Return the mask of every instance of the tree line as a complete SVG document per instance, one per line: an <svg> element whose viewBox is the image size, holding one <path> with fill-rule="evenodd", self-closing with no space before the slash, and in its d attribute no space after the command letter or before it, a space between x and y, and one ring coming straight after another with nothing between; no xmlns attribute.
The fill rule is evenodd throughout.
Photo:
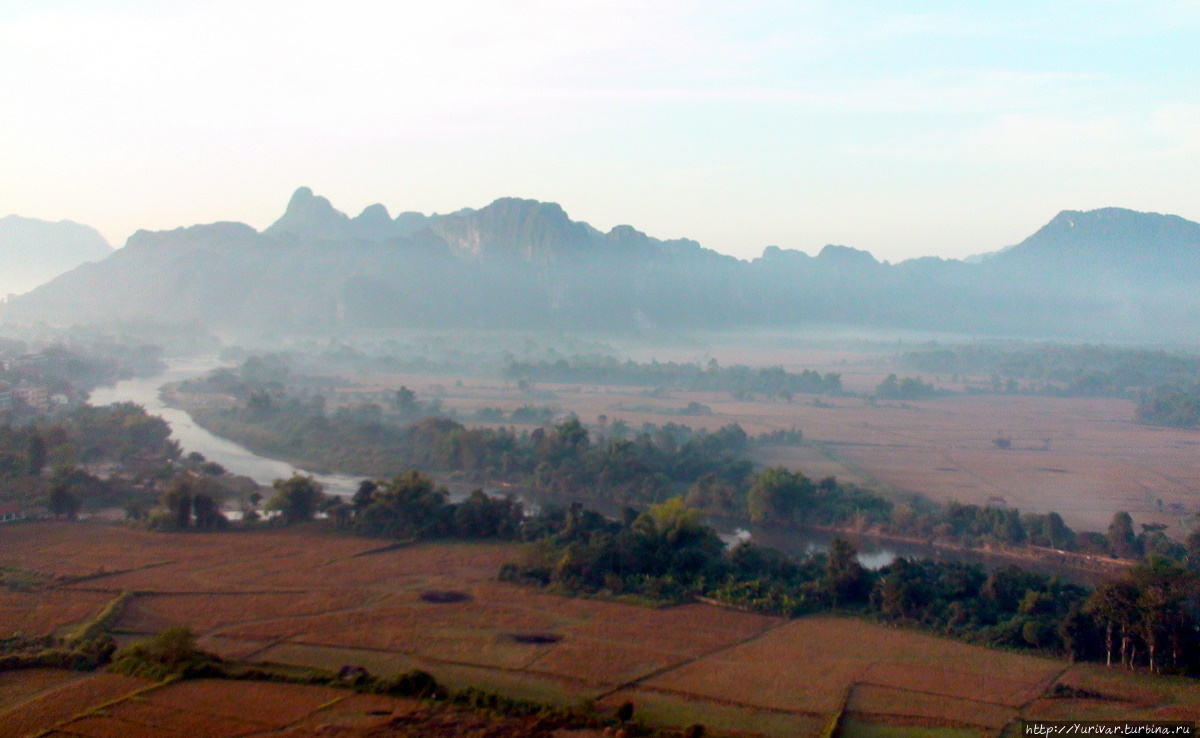
<svg viewBox="0 0 1200 738"><path fill-rule="evenodd" d="M898 354L897 360L902 366L929 374L952 375L990 375L991 379L985 386L972 390L1009 394L1013 393L1076 397L1134 397L1155 387L1186 387L1200 382L1200 355L1165 351L1105 346L1023 342L951 345L930 342L921 347Z"/></svg>
<svg viewBox="0 0 1200 738"><path fill-rule="evenodd" d="M584 356L552 361L511 361L501 370L502 377L511 381L532 381L642 386L697 391L720 391L743 395L757 394L789 400L796 394L842 394L841 374L831 372L824 374L810 370L795 373L786 371L782 367L754 368L742 365L723 367L713 358L705 366L698 363L656 362L640 363L629 360L622 362L609 356Z"/></svg>

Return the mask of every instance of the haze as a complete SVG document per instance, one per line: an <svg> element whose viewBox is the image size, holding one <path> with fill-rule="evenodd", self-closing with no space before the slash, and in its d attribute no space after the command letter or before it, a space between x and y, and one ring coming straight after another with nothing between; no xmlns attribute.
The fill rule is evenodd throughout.
<svg viewBox="0 0 1200 738"><path fill-rule="evenodd" d="M138 228L163 229L217 220L241 220L261 229L278 217L281 194L308 183L351 213L380 200L393 211L445 212L510 195L552 201L602 230L626 222L660 238L686 237L744 259L770 244L816 252L825 243L844 243L893 261L925 254L962 257L1018 242L1060 210L1118 206L1200 219L1193 186L1200 164L1200 52L1194 42L1200 15L1197 2L1014 3L983 9L930 1L900 12L883 3L636 3L404 4L83 2L7 2L0 10L0 171L0 213L92 224L115 246Z"/></svg>

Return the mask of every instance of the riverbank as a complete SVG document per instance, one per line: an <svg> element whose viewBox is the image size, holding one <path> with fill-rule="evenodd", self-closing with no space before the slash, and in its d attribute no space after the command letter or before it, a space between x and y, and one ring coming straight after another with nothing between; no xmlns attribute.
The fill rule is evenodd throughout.
<svg viewBox="0 0 1200 738"><path fill-rule="evenodd" d="M361 477L310 472L298 464L284 460L265 457L234 441L211 432L195 419L188 411L161 395L160 388L203 374L221 364L212 357L204 359L172 362L167 371L153 377L127 380L105 387L98 387L92 392L89 402L96 406L125 402L131 402L143 406L148 413L162 417L171 428L171 438L179 443L185 453L197 452L220 464L233 474L251 478L258 484L269 487L277 479L285 479L297 473L314 476L331 493L348 496L356 490Z"/></svg>

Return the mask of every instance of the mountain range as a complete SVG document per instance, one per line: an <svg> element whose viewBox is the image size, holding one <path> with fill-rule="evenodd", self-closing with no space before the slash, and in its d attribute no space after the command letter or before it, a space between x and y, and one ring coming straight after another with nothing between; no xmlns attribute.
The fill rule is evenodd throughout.
<svg viewBox="0 0 1200 738"><path fill-rule="evenodd" d="M393 218L383 205L373 205L352 218L307 188L299 188L279 220L261 232L241 223L218 223L160 232L140 231L102 261L84 264L7 303L8 317L66 322L124 319L199 321L215 329L275 332L405 328L553 329L598 331L823 327L852 327L1066 338L1200 340L1200 225L1175 216L1111 208L1086 212L1064 211L1023 242L968 263L929 257L888 264L861 250L830 244L816 256L769 246L758 259L744 261L712 251L689 239L659 240L626 225L604 232L574 220L557 204L504 197L484 207L435 216L405 211Z"/></svg>
<svg viewBox="0 0 1200 738"><path fill-rule="evenodd" d="M103 259L114 250L94 228L69 221L52 222L10 215L0 219L0 296L24 293L85 262Z"/></svg>

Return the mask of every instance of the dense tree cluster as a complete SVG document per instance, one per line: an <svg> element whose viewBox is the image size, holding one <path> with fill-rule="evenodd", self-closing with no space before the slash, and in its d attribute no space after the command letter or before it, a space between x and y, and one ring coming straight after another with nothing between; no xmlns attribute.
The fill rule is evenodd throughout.
<svg viewBox="0 0 1200 738"><path fill-rule="evenodd" d="M20 425L0 425L0 501L25 505L44 504L55 517L72 518L86 504L93 507L117 503L125 490L167 473L167 463L180 457L180 448L169 438L170 429L161 418L149 415L140 407L130 402L102 407L79 406L62 415L39 419ZM114 471L97 473L97 467L111 466Z"/></svg>
<svg viewBox="0 0 1200 738"><path fill-rule="evenodd" d="M229 522L221 511L224 489L215 477L185 469L170 479L160 501L161 508L150 515L148 522L152 528L176 530L193 529L203 531L227 528Z"/></svg>
<svg viewBox="0 0 1200 738"><path fill-rule="evenodd" d="M283 524L288 525L310 521L328 503L322 486L313 477L295 474L290 479L276 479L273 485L274 494L267 504L268 509L277 511Z"/></svg>
<svg viewBox="0 0 1200 738"><path fill-rule="evenodd" d="M1135 418L1137 422L1146 424L1185 428L1193 428L1200 427L1200 382L1191 387L1161 386L1141 395L1135 411Z"/></svg>
<svg viewBox="0 0 1200 738"><path fill-rule="evenodd" d="M902 400L910 400L929 399L943 395L947 393L938 389L931 384L923 381L918 377L906 377L901 379L895 374L890 374L875 388L874 397L879 399Z"/></svg>
<svg viewBox="0 0 1200 738"><path fill-rule="evenodd" d="M752 521L758 523L840 526L853 522L874 524L888 522L893 504L876 494L854 485L842 485L832 476L815 482L799 472L791 472L781 466L764 470L754 476L745 498L746 512Z"/></svg>
<svg viewBox="0 0 1200 738"><path fill-rule="evenodd" d="M519 538L525 516L522 505L509 497L491 498L478 489L460 503L450 503L448 492L443 488L438 488L430 478L413 469L388 481L364 480L353 499L353 523L355 531L363 535L404 539L456 538L513 540Z"/></svg>

